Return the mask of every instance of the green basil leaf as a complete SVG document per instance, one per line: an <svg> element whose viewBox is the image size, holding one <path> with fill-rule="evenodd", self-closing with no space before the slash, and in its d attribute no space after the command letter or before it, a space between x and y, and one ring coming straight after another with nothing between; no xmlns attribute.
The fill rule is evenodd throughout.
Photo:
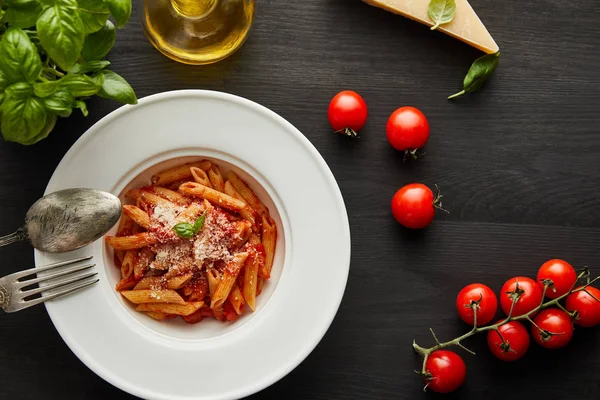
<svg viewBox="0 0 600 400"><path fill-rule="evenodd" d="M4 34L0 43L0 68L8 82L12 83L24 80L28 82L33 82L38 78L42 70L42 65L41 60L36 48L25 33L20 28L9 28Z"/></svg>
<svg viewBox="0 0 600 400"><path fill-rule="evenodd" d="M36 23L36 21L42 9L41 5L36 0L29 3L23 3L20 8L14 7L8 8L2 18L2 22L7 22L10 26L20 28L26 28L33 27Z"/></svg>
<svg viewBox="0 0 600 400"><path fill-rule="evenodd" d="M435 30L437 28L441 25L451 22L455 15L456 9L456 5L455 0L431 0L428 6L428 10L427 10L429 18L434 22L434 26L431 27L431 30Z"/></svg>
<svg viewBox="0 0 600 400"><path fill-rule="evenodd" d="M41 100L35 97L31 97L24 99L17 99L7 96L3 104L3 113L0 125L0 129L3 135L6 140L23 144L32 144L32 141L41 133L47 122L47 112Z"/></svg>
<svg viewBox="0 0 600 400"><path fill-rule="evenodd" d="M195 234L197 234L202 228L204 224L205 218L205 213L203 213L196 221L193 226L194 235Z"/></svg>
<svg viewBox="0 0 600 400"><path fill-rule="evenodd" d="M46 109L62 117L68 117L71 113L73 104L75 100L74 96L70 92L66 90L60 90L50 96L43 99L44 104Z"/></svg>
<svg viewBox="0 0 600 400"><path fill-rule="evenodd" d="M37 97L44 98L49 96L55 93L59 89L60 85L60 81L52 81L48 82L35 82L33 85L33 89L34 93Z"/></svg>
<svg viewBox="0 0 600 400"><path fill-rule="evenodd" d="M110 62L105 60L99 60L97 61L86 61L80 64L76 64L67 72L70 74L82 74L92 72L97 72L105 68L110 65Z"/></svg>
<svg viewBox="0 0 600 400"><path fill-rule="evenodd" d="M0 9L0 23L4 22L6 21L2 21L3 18L5 14L5 10L1 8Z"/></svg>
<svg viewBox="0 0 600 400"><path fill-rule="evenodd" d="M32 86L28 83L24 82L19 82L10 86L5 89L5 93L12 98L17 99L25 99L29 97L33 94L33 90Z"/></svg>
<svg viewBox="0 0 600 400"><path fill-rule="evenodd" d="M87 36L84 43L82 53L85 60L101 60L108 54L114 45L116 37L116 30L112 22L106 21L104 27L100 30Z"/></svg>
<svg viewBox="0 0 600 400"><path fill-rule="evenodd" d="M476 60L471 66L463 82L463 90L455 94L448 97L448 99L452 99L467 93L474 92L481 88L487 79L492 75L499 63L500 52L484 55Z"/></svg>
<svg viewBox="0 0 600 400"><path fill-rule="evenodd" d="M1 68L0 70L0 92L4 90L9 84L9 82L4 73Z"/></svg>
<svg viewBox="0 0 600 400"><path fill-rule="evenodd" d="M194 232L192 224L188 223L179 223L173 227L173 229L178 236L182 238L190 238L194 236Z"/></svg>
<svg viewBox="0 0 600 400"><path fill-rule="evenodd" d="M56 123L57 118L56 115L48 114L47 116L46 123L40 132L34 137L24 141L20 144L28 145L32 145L47 137L54 128Z"/></svg>
<svg viewBox="0 0 600 400"><path fill-rule="evenodd" d="M122 103L129 104L137 104L137 98L131 86L119 75L112 71L104 70L97 75L102 75L104 78L102 88L98 93L98 96L115 100Z"/></svg>
<svg viewBox="0 0 600 400"><path fill-rule="evenodd" d="M7 5L12 8L26 10L33 8L35 6L39 6L39 2L36 0L5 0L6 5Z"/></svg>
<svg viewBox="0 0 600 400"><path fill-rule="evenodd" d="M39 17L36 25L39 38L44 48L52 59L64 70L69 70L75 63L81 52L85 37L83 24L80 17L76 0L56 0L55 4L46 8Z"/></svg>
<svg viewBox="0 0 600 400"><path fill-rule="evenodd" d="M80 100L75 100L73 107L80 109L83 115L86 117L88 116L88 112L87 107L84 101Z"/></svg>
<svg viewBox="0 0 600 400"><path fill-rule="evenodd" d="M103 28L110 15L110 10L104 2L103 0L78 0L79 14L84 27L85 33L88 34L96 32Z"/></svg>
<svg viewBox="0 0 600 400"><path fill-rule="evenodd" d="M104 0L107 4L110 11L114 17L117 23L117 27L121 28L126 25L131 16L132 10L132 0Z"/></svg>
<svg viewBox="0 0 600 400"><path fill-rule="evenodd" d="M93 79L86 75L73 74L69 74L62 78L58 81L61 89L66 89L71 92L72 95L76 97L86 97L91 96L97 93L102 87L103 82Z"/></svg>
<svg viewBox="0 0 600 400"><path fill-rule="evenodd" d="M39 2L45 5L50 5L50 6L55 4L56 2L56 0L36 0Z"/></svg>

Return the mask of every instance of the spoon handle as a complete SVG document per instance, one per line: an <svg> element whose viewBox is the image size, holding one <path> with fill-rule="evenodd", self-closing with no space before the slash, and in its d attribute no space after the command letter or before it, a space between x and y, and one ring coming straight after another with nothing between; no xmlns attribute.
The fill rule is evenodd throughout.
<svg viewBox="0 0 600 400"><path fill-rule="evenodd" d="M27 240L27 235L23 229L18 229L17 231L11 234L1 237L0 238L0 247L11 244L18 241Z"/></svg>

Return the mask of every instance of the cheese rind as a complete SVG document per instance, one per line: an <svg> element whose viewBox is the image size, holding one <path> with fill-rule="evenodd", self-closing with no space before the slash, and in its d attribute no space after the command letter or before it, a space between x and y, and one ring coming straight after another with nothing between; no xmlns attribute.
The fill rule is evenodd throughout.
<svg viewBox="0 0 600 400"><path fill-rule="evenodd" d="M498 46L481 21L467 0L455 0L456 4L456 11L454 19L449 23L438 27L437 30L441 31L487 53L492 54L500 51ZM429 17L427 11L430 0L362 0L366 3L412 19L428 26L433 26L434 24Z"/></svg>

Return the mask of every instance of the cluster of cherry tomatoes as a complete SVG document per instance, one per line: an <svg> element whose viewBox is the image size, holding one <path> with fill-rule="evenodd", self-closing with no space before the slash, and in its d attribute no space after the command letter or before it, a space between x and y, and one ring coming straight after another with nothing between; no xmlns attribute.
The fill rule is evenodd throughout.
<svg viewBox="0 0 600 400"><path fill-rule="evenodd" d="M553 305L533 313L542 303L545 283L553 282L546 290L545 297L551 300L564 296L573 288L577 280L577 275L573 267L564 260L552 259L543 264L538 272L536 280L526 277L514 277L505 282L500 292L500 306L504 314L513 318L529 314L533 322L529 330L520 320L511 320L499 326L497 331L493 329L487 331L487 343L492 354L501 360L509 362L515 361L525 356L530 344L530 335L537 344L548 349L555 349L567 345L573 336L573 323L581 327L592 327L600 324L600 290L588 285L585 290L575 291L566 296L563 307ZM429 388L438 393L448 393L457 389L463 384L466 374L465 363L458 354L447 350L438 350L431 353L425 362L426 382ZM469 325L473 326L475 317L472 305L477 304L476 321L479 328L491 323L497 313L498 299L493 291L486 285L475 283L467 286L461 290L456 299L456 309L461 319ZM514 294L518 293L517 301L513 304ZM497 324L507 318L494 322Z"/></svg>
<svg viewBox="0 0 600 400"><path fill-rule="evenodd" d="M392 200L392 213L396 220L405 227L413 229L420 229L426 227L432 222L435 215L435 209L441 207L439 194L434 195L431 189L425 185L418 183L413 183L403 187L397 191ZM396 109L389 117L386 127L386 136L391 146L397 150L405 152L405 157L417 158L417 149L423 148L429 139L430 131L428 120L422 112L416 108L407 106ZM367 121L368 109L365 101L359 94L353 91L346 90L339 93L331 100L328 110L328 119L334 131L353 137L356 137Z"/></svg>

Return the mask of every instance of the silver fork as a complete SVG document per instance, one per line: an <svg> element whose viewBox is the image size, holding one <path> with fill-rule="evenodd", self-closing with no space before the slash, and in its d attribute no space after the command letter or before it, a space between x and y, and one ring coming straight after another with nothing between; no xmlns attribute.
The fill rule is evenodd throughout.
<svg viewBox="0 0 600 400"><path fill-rule="evenodd" d="M7 313L15 312L73 292L94 284L100 280L95 277L98 272L88 272L84 274L77 274L77 272L88 270L96 265L92 263L71 266L78 263L91 260L93 256L89 256L30 269L11 274L0 278L0 307ZM22 280L22 279L40 272L52 272L32 279ZM49 283L46 285L26 290L22 288L40 283ZM38 294L42 294L39 298L25 299ZM65 278L54 281L54 278L65 277Z"/></svg>

